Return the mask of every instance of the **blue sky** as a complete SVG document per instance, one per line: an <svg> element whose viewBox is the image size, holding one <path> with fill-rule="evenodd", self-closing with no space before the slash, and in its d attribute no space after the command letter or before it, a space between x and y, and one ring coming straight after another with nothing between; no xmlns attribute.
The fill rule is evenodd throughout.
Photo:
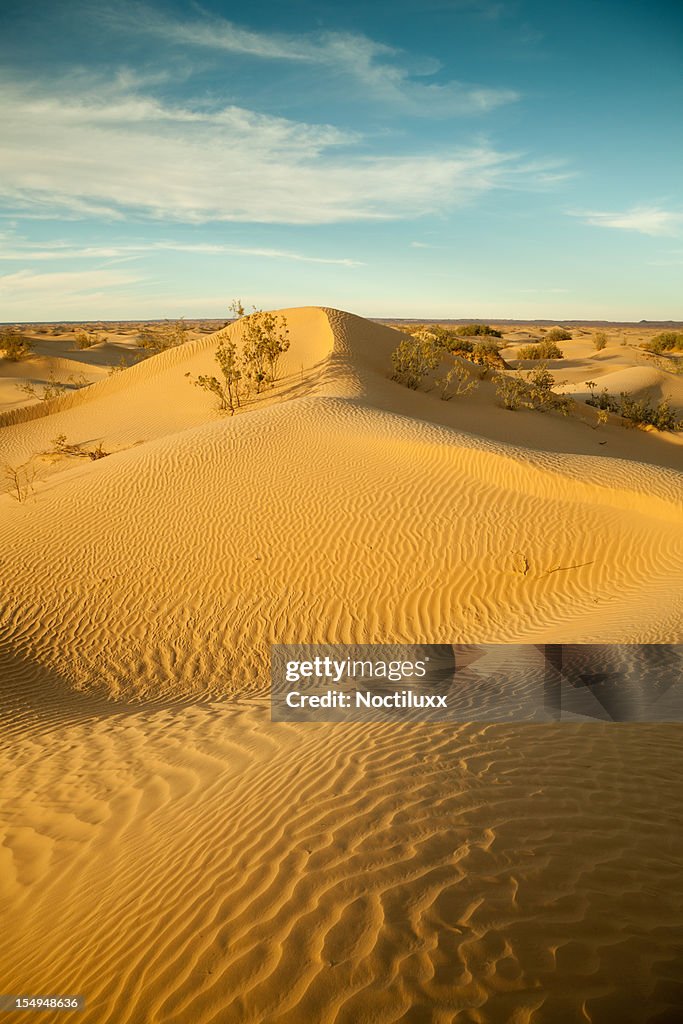
<svg viewBox="0 0 683 1024"><path fill-rule="evenodd" d="M370 316L653 319L683 319L683 173L683 5L677 0L570 0L396 0L392 3L182 3L30 2L4 5L0 23L2 149L0 179L0 320L225 316L232 297L257 306L330 305Z"/></svg>

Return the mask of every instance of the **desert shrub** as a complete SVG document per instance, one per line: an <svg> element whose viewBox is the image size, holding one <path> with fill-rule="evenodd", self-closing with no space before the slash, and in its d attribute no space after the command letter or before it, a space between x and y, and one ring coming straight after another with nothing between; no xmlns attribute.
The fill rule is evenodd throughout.
<svg viewBox="0 0 683 1024"><path fill-rule="evenodd" d="M593 336L593 344L596 351L603 351L607 344L607 334L603 331L596 331Z"/></svg>
<svg viewBox="0 0 683 1024"><path fill-rule="evenodd" d="M242 403L242 399L252 391L260 393L265 386L274 384L279 376L281 355L290 348L286 317L256 309L244 318L243 340L241 358L234 342L223 337L214 355L220 369L220 375L200 375L193 383L215 395L218 400L219 411L229 411L232 416ZM230 307L236 316L244 317L244 309L239 299L235 300Z"/></svg>
<svg viewBox="0 0 683 1024"><path fill-rule="evenodd" d="M668 398L654 404L650 397L642 398L636 398L628 391L621 392L618 396L611 394L605 389L599 394L594 393L596 385L592 382L587 382L592 394L585 403L595 408L620 415L625 423L631 425L650 425L661 431L677 431L683 429L683 420L672 407Z"/></svg>
<svg viewBox="0 0 683 1024"><path fill-rule="evenodd" d="M156 354L167 349L183 344L187 339L187 331L183 318L175 322L152 326L145 326L138 334L137 343L139 347L147 350L151 354Z"/></svg>
<svg viewBox="0 0 683 1024"><path fill-rule="evenodd" d="M435 384L439 387L441 400L449 401L452 397L465 395L475 390L479 385L479 381L472 370L461 362L455 361L444 377L436 380Z"/></svg>
<svg viewBox="0 0 683 1024"><path fill-rule="evenodd" d="M532 408L542 410L554 410L559 411L566 416L571 409L572 401L568 396L556 394L553 389L556 385L552 374L543 363L528 372L526 376L526 385L528 389L528 396Z"/></svg>
<svg viewBox="0 0 683 1024"><path fill-rule="evenodd" d="M78 349L83 350L88 349L94 345L97 339L95 334L84 329L80 329L75 332L75 343Z"/></svg>
<svg viewBox="0 0 683 1024"><path fill-rule="evenodd" d="M289 349L288 330L286 318L267 311L256 310L244 318L243 355L244 375L258 394L267 385L273 385L279 376L279 365L282 354Z"/></svg>
<svg viewBox="0 0 683 1024"><path fill-rule="evenodd" d="M516 375L497 374L494 381L497 396L501 401L505 408L511 410L516 410L526 405L527 393L526 385L522 378Z"/></svg>
<svg viewBox="0 0 683 1024"><path fill-rule="evenodd" d="M567 415L571 408L572 402L568 396L556 394L553 389L555 385L553 375L543 363L527 372L519 370L514 374L497 374L494 380L497 394L505 408L512 410L525 408L543 411L555 410Z"/></svg>
<svg viewBox="0 0 683 1024"><path fill-rule="evenodd" d="M119 359L118 363L109 365L107 369L108 375L111 376L128 368L134 362L136 357L134 356L130 363L129 363L124 355L121 355Z"/></svg>
<svg viewBox="0 0 683 1024"><path fill-rule="evenodd" d="M51 454L53 453L63 455L90 458L92 462L108 456L108 452L104 450L102 441L97 447L93 449L84 448L81 444L69 443L65 434L61 434L51 440L51 444L53 445L52 452L45 454Z"/></svg>
<svg viewBox="0 0 683 1024"><path fill-rule="evenodd" d="M540 342L523 346L518 351L517 355L520 360L563 359L563 353L557 344L547 338L540 341Z"/></svg>
<svg viewBox="0 0 683 1024"><path fill-rule="evenodd" d="M502 369L508 366L500 354L500 346L492 341L488 340L475 343L471 353L467 358L481 366L498 368Z"/></svg>
<svg viewBox="0 0 683 1024"><path fill-rule="evenodd" d="M394 370L392 379L405 386L414 390L418 389L426 374L438 366L442 357L442 349L436 340L428 337L411 337L400 342L396 349L392 352L391 357Z"/></svg>
<svg viewBox="0 0 683 1024"><path fill-rule="evenodd" d="M9 485L9 492L16 501L22 504L29 500L34 494L34 485L38 474L31 458L27 462L15 466L8 463L3 464L3 474Z"/></svg>
<svg viewBox="0 0 683 1024"><path fill-rule="evenodd" d="M679 351L683 350L683 333L671 331L666 331L657 335L641 346L645 350L657 354L669 351Z"/></svg>
<svg viewBox="0 0 683 1024"><path fill-rule="evenodd" d="M218 399L220 411L230 411L231 416L235 414L235 409L241 405L241 394L242 372L239 366L236 345L233 341L223 340L215 352L215 358L221 370L221 379L213 375L200 375L195 383L201 388L215 395Z"/></svg>
<svg viewBox="0 0 683 1024"><path fill-rule="evenodd" d="M40 393L36 386L31 382L25 382L17 385L18 388L29 397L39 399L42 401L48 401L61 396L69 390L68 385L57 380L53 370L51 370L48 379L42 386Z"/></svg>
<svg viewBox="0 0 683 1024"><path fill-rule="evenodd" d="M31 340L12 330L8 330L0 333L0 352L5 359L12 362L17 362L31 354L32 346Z"/></svg>
<svg viewBox="0 0 683 1024"><path fill-rule="evenodd" d="M470 324L457 328L457 333L461 336L465 337L486 336L494 337L498 338L502 337L502 333L486 324Z"/></svg>
<svg viewBox="0 0 683 1024"><path fill-rule="evenodd" d="M663 371L676 375L683 375L683 359L670 354L663 357L654 356L652 361L657 368Z"/></svg>
<svg viewBox="0 0 683 1024"><path fill-rule="evenodd" d="M567 329L560 327L555 327L547 331L546 340L555 342L571 340L572 334Z"/></svg>

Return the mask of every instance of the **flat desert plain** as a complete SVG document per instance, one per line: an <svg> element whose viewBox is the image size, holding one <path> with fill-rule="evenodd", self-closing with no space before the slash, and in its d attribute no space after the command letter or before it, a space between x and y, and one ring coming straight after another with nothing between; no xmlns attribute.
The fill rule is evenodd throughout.
<svg viewBox="0 0 683 1024"><path fill-rule="evenodd" d="M280 380L232 416L218 413L214 395L193 385L199 375L218 372L214 354L222 336L241 344L243 321L217 334L194 329L186 343L119 370L137 353L133 333L121 326L81 351L72 332L35 333L33 353L17 363L0 362L0 460L6 469L0 498L2 759L0 990L8 995L83 995L81 1014L43 1013L40 1019L102 1024L652 1024L676 1024L683 1019L683 854L680 725L581 723L547 725L271 723L268 706L271 643L681 643L683 603L683 434L631 427L586 405L587 382L683 407L683 376L639 348L655 330L607 326L607 345L597 352L591 327L576 329L551 367L560 391L577 399L568 414L501 407L490 373L473 392L443 401L429 379L416 391L391 380L391 353L403 336L394 328L328 308L285 309L290 341ZM508 365L537 327L502 326ZM50 379L68 383L67 394L40 401ZM7 1020L33 1022L36 1013L16 1011Z"/></svg>

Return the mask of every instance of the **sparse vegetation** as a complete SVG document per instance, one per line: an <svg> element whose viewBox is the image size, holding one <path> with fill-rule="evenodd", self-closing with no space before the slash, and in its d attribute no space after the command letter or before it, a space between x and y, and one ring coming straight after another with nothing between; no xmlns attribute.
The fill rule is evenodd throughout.
<svg viewBox="0 0 683 1024"><path fill-rule="evenodd" d="M560 327L555 327L547 331L546 340L553 342L567 341L571 340L572 336L571 332L564 328Z"/></svg>
<svg viewBox="0 0 683 1024"><path fill-rule="evenodd" d="M441 399L447 401L454 397L468 394L476 389L479 385L479 381L470 368L459 360L455 360L452 366L442 378L438 379L435 383L439 387Z"/></svg>
<svg viewBox="0 0 683 1024"><path fill-rule="evenodd" d="M29 500L34 494L34 485L37 474L33 461L29 459L26 463L14 466L6 462L3 467L3 473L9 484L9 492L18 503L22 504Z"/></svg>
<svg viewBox="0 0 683 1024"><path fill-rule="evenodd" d="M90 332L84 329L80 329L75 332L74 338L77 349L83 350L91 348L97 342L97 337L94 332Z"/></svg>
<svg viewBox="0 0 683 1024"><path fill-rule="evenodd" d="M561 359L564 357L562 351L556 343L548 338L535 343L523 346L519 349L517 355L520 360L536 360Z"/></svg>
<svg viewBox="0 0 683 1024"><path fill-rule="evenodd" d="M469 324L457 328L457 334L463 337L487 336L501 338L502 336L501 332L493 328L486 324Z"/></svg>
<svg viewBox="0 0 683 1024"><path fill-rule="evenodd" d="M32 350L32 343L29 339L15 331L11 330L5 330L0 335L0 352L5 359L12 362L17 362L29 356Z"/></svg>
<svg viewBox="0 0 683 1024"><path fill-rule="evenodd" d="M240 387L242 382L242 372L239 365L236 346L234 342L226 340L220 343L214 356L221 370L222 380L214 375L200 375L195 383L201 388L210 392L218 398L220 411L229 411L232 416L241 403Z"/></svg>
<svg viewBox="0 0 683 1024"><path fill-rule="evenodd" d="M51 370L47 381L43 384L40 393L36 386L31 382L24 382L16 386L23 392L29 397L47 401L60 397L68 391L68 385L57 380L53 370Z"/></svg>
<svg viewBox="0 0 683 1024"><path fill-rule="evenodd" d="M603 351L607 344L607 334L603 331L596 331L593 336L593 345L596 351Z"/></svg>
<svg viewBox="0 0 683 1024"><path fill-rule="evenodd" d="M666 331L657 335L641 346L645 351L658 354L683 350L683 332Z"/></svg>
<svg viewBox="0 0 683 1024"><path fill-rule="evenodd" d="M565 415L569 413L573 401L567 396L558 394L553 390L556 385L552 374L543 362L537 367L525 372L518 370L513 374L497 374L494 379L497 395L505 408L512 410L523 408L545 411L558 411Z"/></svg>
<svg viewBox="0 0 683 1024"><path fill-rule="evenodd" d="M110 453L104 450L102 441L96 448L92 449L85 448L80 444L71 444L67 442L67 438L65 434L61 434L50 441L53 446L52 452L46 454L56 454L88 458L95 461L108 456Z"/></svg>
<svg viewBox="0 0 683 1024"><path fill-rule="evenodd" d="M278 317L275 313L255 309L252 313L244 317L243 354L244 375L258 395L265 386L272 386L279 377L279 367L282 354L289 349L287 319L283 316ZM238 302L237 308L243 309Z"/></svg>
<svg viewBox="0 0 683 1024"><path fill-rule="evenodd" d="M443 355L443 349L436 339L428 336L424 337L416 336L401 341L391 355L394 371L392 379L413 390L417 390L427 374L438 367Z"/></svg>
<svg viewBox="0 0 683 1024"><path fill-rule="evenodd" d="M34 383L27 381L16 385L20 390L28 396L43 401L48 401L62 396L70 390L77 390L89 386L91 382L89 382L83 373L76 375L70 375L66 382L57 380L54 371L51 370L47 380L39 389Z"/></svg>
<svg viewBox="0 0 683 1024"><path fill-rule="evenodd" d="M599 394L595 394L596 384L592 381L587 383L592 395L586 400L586 404L606 412L611 412L620 416L624 425L644 426L649 425L661 431L676 431L683 430L683 420L672 407L669 398L654 404L650 397L636 399L629 391L623 391L618 396L611 394L605 389Z"/></svg>
<svg viewBox="0 0 683 1024"><path fill-rule="evenodd" d="M174 322L146 326L139 332L137 342L138 346L147 350L152 356L168 349L185 343L187 339L187 329L183 318Z"/></svg>
<svg viewBox="0 0 683 1024"><path fill-rule="evenodd" d="M273 386L279 377L281 355L290 348L286 317L255 309L246 317L240 300L235 300L231 307L237 316L244 317L244 329L241 356L234 341L223 337L214 355L221 372L220 377L213 375L200 375L193 383L217 397L220 411L233 413L241 406L243 398L253 391L258 394L267 386Z"/></svg>
<svg viewBox="0 0 683 1024"><path fill-rule="evenodd" d="M507 368L507 364L500 354L500 346L492 341L488 340L475 343L471 354L468 358L473 362L486 367L501 368Z"/></svg>
<svg viewBox="0 0 683 1024"><path fill-rule="evenodd" d="M108 375L111 376L128 368L135 361L134 359L129 363L123 354L119 359L118 363L109 365L107 369Z"/></svg>

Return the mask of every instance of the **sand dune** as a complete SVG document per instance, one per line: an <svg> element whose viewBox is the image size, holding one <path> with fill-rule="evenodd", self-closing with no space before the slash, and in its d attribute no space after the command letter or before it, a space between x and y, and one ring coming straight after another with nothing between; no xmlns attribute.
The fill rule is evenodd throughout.
<svg viewBox="0 0 683 1024"><path fill-rule="evenodd" d="M281 382L234 417L221 416L192 378L215 370L214 351L223 334L240 340L241 324L161 354L62 398L0 414L0 462L34 461L38 475L29 501L0 495L2 586L0 646L5 738L0 897L7 922L0 956L5 992L60 991L86 995L85 1022L443 1022L673 1022L683 999L680 964L683 905L673 823L681 820L676 772L680 727L295 725L270 724L267 705L269 645L274 642L681 642L683 560L681 440L609 424L599 430L585 405L569 418L496 408L488 380L470 397L442 403L434 393L413 393L387 379L398 332L332 309L285 310L292 338ZM73 444L104 447L112 455L97 461L45 454L62 433ZM661 370L635 367L638 387L663 387ZM605 365L600 383L635 382L630 369Z"/></svg>

